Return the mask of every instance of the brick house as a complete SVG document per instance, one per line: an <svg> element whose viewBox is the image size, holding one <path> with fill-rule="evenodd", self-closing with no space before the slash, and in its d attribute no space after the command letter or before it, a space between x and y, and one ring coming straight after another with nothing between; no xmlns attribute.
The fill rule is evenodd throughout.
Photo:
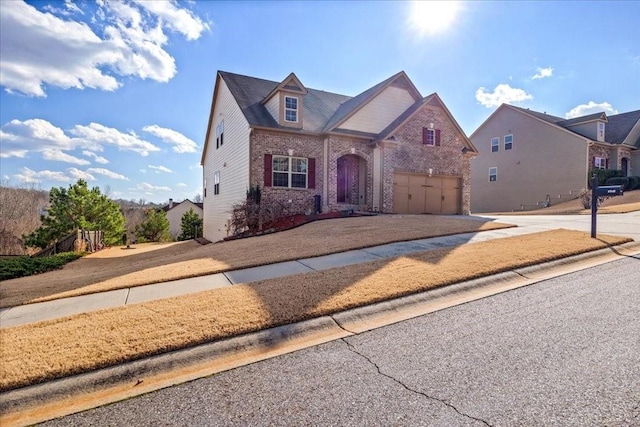
<svg viewBox="0 0 640 427"><path fill-rule="evenodd" d="M319 195L322 212L351 209L360 211L413 214L464 214L470 211L470 161L477 151L436 93L423 97L403 71L353 97L306 88L293 72L281 83L220 71L217 75L202 158L204 198L204 238L218 240L230 234L229 218L232 204L243 200L249 187L258 184L264 193L285 202L287 214L312 212Z"/></svg>
<svg viewBox="0 0 640 427"><path fill-rule="evenodd" d="M608 116L603 112L567 119L503 103L469 137L481 153L472 161L471 174L472 193L471 204L473 212L492 212L534 209L570 199L577 198L582 189L586 189L589 172L593 168L621 170L624 176L640 175L640 110Z"/></svg>

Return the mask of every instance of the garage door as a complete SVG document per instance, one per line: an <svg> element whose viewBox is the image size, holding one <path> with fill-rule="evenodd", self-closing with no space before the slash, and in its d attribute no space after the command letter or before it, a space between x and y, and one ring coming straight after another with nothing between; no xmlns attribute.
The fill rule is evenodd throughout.
<svg viewBox="0 0 640 427"><path fill-rule="evenodd" d="M418 174L398 173L394 173L393 194L394 212L408 214L421 214L425 213L436 214L456 214L461 213L461 179L457 177L430 176Z"/></svg>

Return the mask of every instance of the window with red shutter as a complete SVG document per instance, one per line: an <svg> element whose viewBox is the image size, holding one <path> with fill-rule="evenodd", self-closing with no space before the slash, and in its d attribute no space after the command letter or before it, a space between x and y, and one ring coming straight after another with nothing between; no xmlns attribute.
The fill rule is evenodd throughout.
<svg viewBox="0 0 640 427"><path fill-rule="evenodd" d="M309 158L308 161L308 179L307 188L311 189L315 189L316 170L315 163L315 158Z"/></svg>
<svg viewBox="0 0 640 427"><path fill-rule="evenodd" d="M264 157L264 187L270 187L272 184L272 155L270 154L265 154Z"/></svg>
<svg viewBox="0 0 640 427"><path fill-rule="evenodd" d="M436 146L440 146L440 141L441 133L440 129L436 129L435 132L435 144Z"/></svg>

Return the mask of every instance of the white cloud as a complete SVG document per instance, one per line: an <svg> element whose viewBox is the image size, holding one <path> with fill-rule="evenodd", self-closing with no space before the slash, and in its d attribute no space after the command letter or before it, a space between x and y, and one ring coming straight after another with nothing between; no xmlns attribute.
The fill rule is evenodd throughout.
<svg viewBox="0 0 640 427"><path fill-rule="evenodd" d="M40 171L35 171L26 167L23 167L20 174L19 172L13 176L19 181L26 183L39 183L45 180L51 180L61 182L70 182L73 180L62 172L58 172L46 170Z"/></svg>
<svg viewBox="0 0 640 427"><path fill-rule="evenodd" d="M64 153L64 151L72 151L79 148L88 149L82 152L85 156L94 157L98 163L109 163L106 159L97 155L87 153L104 150L104 145L112 145L123 151L131 151L136 152L143 156L147 156L151 152L157 152L161 149L146 140L140 138L133 132L126 133L97 123L91 123L87 126L77 125L70 130L68 136L64 131L45 120L39 119L32 119L21 121L15 119L2 126L0 133L3 145L2 150L4 154L5 150L8 155L2 157L25 157L28 152L41 152L46 160L64 161L80 165L86 165L90 163L86 160Z"/></svg>
<svg viewBox="0 0 640 427"><path fill-rule="evenodd" d="M618 111L613 108L611 104L607 102L597 103L590 101L586 104L582 104L575 107L565 114L565 118L569 119L595 113L604 112L608 115L618 114Z"/></svg>
<svg viewBox="0 0 640 427"><path fill-rule="evenodd" d="M202 166L199 162L195 164L194 164L191 166L189 166L189 170L200 169L202 168Z"/></svg>
<svg viewBox="0 0 640 427"><path fill-rule="evenodd" d="M500 84L495 87L494 92L487 92L485 88L481 87L477 90L475 95L478 102L488 108L498 106L504 103L510 104L520 102L527 100L533 99L533 96L522 89L514 88L507 84Z"/></svg>
<svg viewBox="0 0 640 427"><path fill-rule="evenodd" d="M46 149L42 151L42 156L45 160L58 161L70 163L80 165L87 165L91 163L86 160L73 156L56 149Z"/></svg>
<svg viewBox="0 0 640 427"><path fill-rule="evenodd" d="M85 150L81 152L83 153L82 154L93 159L96 163L103 164L108 164L109 162L107 159L94 153L90 151Z"/></svg>
<svg viewBox="0 0 640 427"><path fill-rule="evenodd" d="M157 173L165 172L166 173L172 173L172 170L164 166L160 166L148 165L148 168L153 170Z"/></svg>
<svg viewBox="0 0 640 427"><path fill-rule="evenodd" d="M189 186L185 183L180 183L176 184L176 187L187 187Z"/></svg>
<svg viewBox="0 0 640 427"><path fill-rule="evenodd" d="M540 79L550 77L553 75L553 69L552 67L542 68L538 67L537 70L536 74L531 78L534 79Z"/></svg>
<svg viewBox="0 0 640 427"><path fill-rule="evenodd" d="M209 29L208 24L203 22L200 18L196 16L190 11L186 9L177 8L174 2L170 1L144 1L136 0L136 3L157 16L162 19L171 30L178 32L184 35L187 40L195 40L199 38L202 32Z"/></svg>
<svg viewBox="0 0 640 427"><path fill-rule="evenodd" d="M99 174L107 177L120 180L124 180L128 181L130 179L125 176L109 170L104 168L88 168L86 172L94 174Z"/></svg>
<svg viewBox="0 0 640 427"><path fill-rule="evenodd" d="M91 123L87 126L77 125L69 131L80 141L87 145L99 147L103 144L107 144L115 146L122 151L132 151L144 156L148 156L150 152L160 151L160 149L151 143L138 137L134 132L124 133L114 128L107 127L97 123Z"/></svg>
<svg viewBox="0 0 640 427"><path fill-rule="evenodd" d="M166 186L155 186L146 182L141 182L143 183L139 183L136 187L132 188L130 188L130 190L135 191L142 191L148 193L150 193L156 191L171 191L171 188L170 188Z"/></svg>
<svg viewBox="0 0 640 427"><path fill-rule="evenodd" d="M86 181L94 181L95 177L89 173L80 170L76 168L68 168L67 171L75 180L82 179Z"/></svg>
<svg viewBox="0 0 640 427"><path fill-rule="evenodd" d="M30 96L44 97L46 86L81 89L90 88L112 91L123 85L117 78L130 76L144 79L148 78L161 82L166 82L176 75L175 59L164 49L169 40L165 33L166 29L180 33L188 40L196 40L209 26L186 8L173 2L147 2L136 4L120 2L98 2L96 13L90 17L85 15L81 7L89 9L96 7L91 4L65 2L65 9L46 5L44 11L22 1L3 2L0 16L2 60L0 64L0 83L10 93L18 92Z"/></svg>
<svg viewBox="0 0 640 427"><path fill-rule="evenodd" d="M173 151L177 153L192 153L197 151L198 147L196 143L182 134L174 130L153 125L143 127L143 131L150 133L160 138L162 141L173 145Z"/></svg>

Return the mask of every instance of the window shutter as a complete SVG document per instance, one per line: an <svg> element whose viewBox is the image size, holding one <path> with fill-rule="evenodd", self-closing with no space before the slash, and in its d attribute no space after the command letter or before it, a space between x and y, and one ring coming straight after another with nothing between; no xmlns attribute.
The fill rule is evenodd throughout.
<svg viewBox="0 0 640 427"><path fill-rule="evenodd" d="M605 162L605 169L609 169L609 159L606 159Z"/></svg>
<svg viewBox="0 0 640 427"><path fill-rule="evenodd" d="M270 154L265 154L264 157L264 187L268 187L272 186L272 155Z"/></svg>
<svg viewBox="0 0 640 427"><path fill-rule="evenodd" d="M307 187L310 189L315 189L316 171L315 162L315 158L309 158L308 161L308 180Z"/></svg>
<svg viewBox="0 0 640 427"><path fill-rule="evenodd" d="M596 165L595 160L596 162L596 157L594 156L592 156L592 161L591 163L594 168Z"/></svg>
<svg viewBox="0 0 640 427"><path fill-rule="evenodd" d="M435 132L435 146L440 146L440 133L441 133L440 129L436 129Z"/></svg>
<svg viewBox="0 0 640 427"><path fill-rule="evenodd" d="M422 142L423 144L427 144L428 136L428 129L423 127L422 130Z"/></svg>

